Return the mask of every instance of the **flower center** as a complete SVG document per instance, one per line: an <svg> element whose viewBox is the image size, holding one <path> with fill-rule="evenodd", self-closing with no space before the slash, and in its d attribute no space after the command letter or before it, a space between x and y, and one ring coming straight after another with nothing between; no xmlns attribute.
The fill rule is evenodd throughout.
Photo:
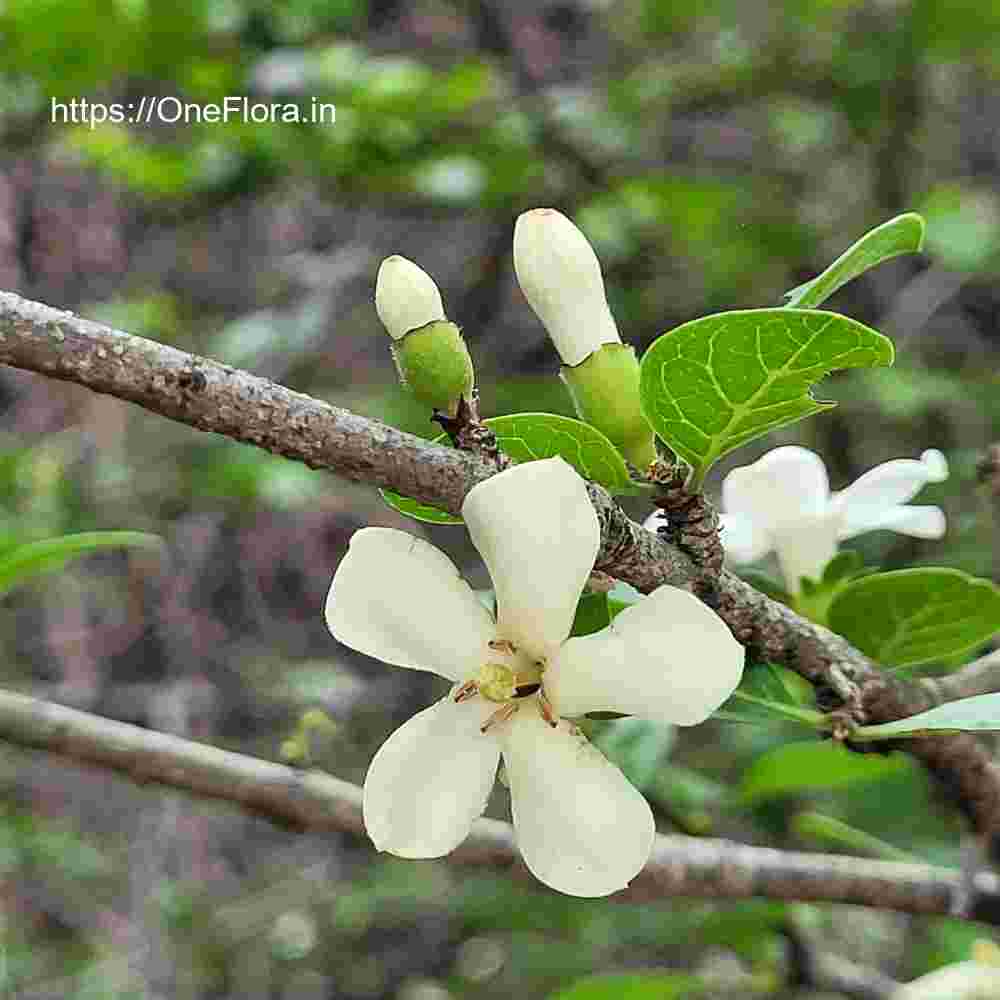
<svg viewBox="0 0 1000 1000"><path fill-rule="evenodd" d="M483 732L495 725L511 718L517 711L520 699L536 695L539 708L544 718L553 726L558 723L540 682L546 663L529 658L506 639L494 639L488 643L489 649L498 658L484 663L474 675L456 688L452 696L455 702L461 702L473 697L480 696L500 706L480 728Z"/></svg>

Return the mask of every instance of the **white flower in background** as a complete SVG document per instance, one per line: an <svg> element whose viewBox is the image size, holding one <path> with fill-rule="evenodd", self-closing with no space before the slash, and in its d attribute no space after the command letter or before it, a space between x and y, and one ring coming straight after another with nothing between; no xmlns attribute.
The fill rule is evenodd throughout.
<svg viewBox="0 0 1000 1000"><path fill-rule="evenodd" d="M376 280L375 304L377 313L386 330L394 340L399 340L411 331L426 326L429 322L446 320L442 299L438 288L432 278L420 267L408 259L399 255L394 255L385 259L380 266Z"/></svg>
<svg viewBox="0 0 1000 1000"><path fill-rule="evenodd" d="M605 343L621 343L618 330L607 302L602 274L596 254L584 235L567 217L555 209L539 208L522 213L516 221L513 242L514 267L519 284L529 304L546 329L565 365L577 366Z"/></svg>
<svg viewBox="0 0 1000 1000"><path fill-rule="evenodd" d="M740 680L744 653L720 618L688 592L665 585L618 615L612 625L588 637L568 638L577 603L595 561L601 533L582 478L559 457L514 466L470 490L461 513L493 580L499 613L495 622L447 556L424 540L387 528L358 530L335 574L325 608L332 635L352 648L397 666L432 671L456 683L447 696L400 726L377 752L366 775L363 802L365 827L377 848L407 858L444 856L463 841L486 805L501 754L505 764L518 843L526 864L540 881L573 896L602 896L625 887L649 859L655 825L647 802L564 716L602 709L683 725L704 721L732 692Z"/></svg>
<svg viewBox="0 0 1000 1000"><path fill-rule="evenodd" d="M1000 995L1000 968L974 961L967 961L942 967L906 985L900 987L891 994L890 1000L996 1000Z"/></svg>
<svg viewBox="0 0 1000 1000"><path fill-rule="evenodd" d="M895 459L874 467L845 489L831 494L825 464L816 453L796 445L776 448L752 464L732 470L722 482L721 540L728 557L734 562L751 562L775 551L789 591L798 593L800 577L819 579L825 566L836 553L838 542L871 530L885 529L920 538L940 538L946 530L945 517L940 507L907 503L928 483L943 482L949 474L946 459L939 450L926 450L919 460Z"/></svg>

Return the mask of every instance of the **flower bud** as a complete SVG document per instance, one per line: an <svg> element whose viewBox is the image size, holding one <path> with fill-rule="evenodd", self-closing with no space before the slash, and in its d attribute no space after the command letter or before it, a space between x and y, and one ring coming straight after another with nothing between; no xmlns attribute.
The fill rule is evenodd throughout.
<svg viewBox="0 0 1000 1000"><path fill-rule="evenodd" d="M474 368L464 340L457 325L441 319L411 331L393 344L393 354L401 380L423 404L455 417L460 397L470 397L474 383Z"/></svg>
<svg viewBox="0 0 1000 1000"><path fill-rule="evenodd" d="M540 208L523 213L516 222L513 241L514 265L519 284L529 304L544 325L565 365L577 366L604 344L620 343L619 333L607 302L599 262L586 237L565 215L553 209Z"/></svg>
<svg viewBox="0 0 1000 1000"><path fill-rule="evenodd" d="M380 266L376 281L375 306L380 319L390 336L397 341L411 331L425 326L429 323L446 318L440 293L432 278L413 262L399 255L394 255L385 259Z"/></svg>
<svg viewBox="0 0 1000 1000"><path fill-rule="evenodd" d="M560 375L568 388L580 417L602 432L639 471L644 471L657 457L654 435L639 406L639 364L633 347L611 342L594 351L585 361L574 367L562 367Z"/></svg>
<svg viewBox="0 0 1000 1000"><path fill-rule="evenodd" d="M392 255L382 262L376 280L375 304L379 317L393 341L393 355L401 381L410 387L417 399L429 407L455 415L460 397L471 395L474 382L474 369L465 343L457 326L447 321L440 293L432 278L413 262L399 255Z"/></svg>

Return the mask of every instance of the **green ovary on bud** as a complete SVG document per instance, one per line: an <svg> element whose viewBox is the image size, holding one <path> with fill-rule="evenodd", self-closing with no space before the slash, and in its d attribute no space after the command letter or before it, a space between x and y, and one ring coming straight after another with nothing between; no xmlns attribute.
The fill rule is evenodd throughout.
<svg viewBox="0 0 1000 1000"><path fill-rule="evenodd" d="M605 434L639 471L644 471L657 457L654 435L640 408L639 379L639 364L632 346L620 344L604 344L577 366L561 368L561 377L568 387L580 417Z"/></svg>
<svg viewBox="0 0 1000 1000"><path fill-rule="evenodd" d="M470 395L474 384L474 370L471 358L459 328L448 320L438 320L411 331L393 344L393 354L401 380L410 387L417 399L426 405L454 416L457 411L459 400Z"/></svg>

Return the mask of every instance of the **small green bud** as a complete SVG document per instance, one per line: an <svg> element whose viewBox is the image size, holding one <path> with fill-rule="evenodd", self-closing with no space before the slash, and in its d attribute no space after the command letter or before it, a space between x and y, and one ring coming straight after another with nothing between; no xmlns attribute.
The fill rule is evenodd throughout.
<svg viewBox="0 0 1000 1000"><path fill-rule="evenodd" d="M657 457L654 435L640 408L639 379L639 364L632 346L619 344L604 344L580 364L573 367L564 366L560 373L570 392L579 416L605 434L639 471L644 471Z"/></svg>
<svg viewBox="0 0 1000 1000"><path fill-rule="evenodd" d="M460 398L470 396L474 383L474 370L471 358L459 328L453 323L443 320L430 322L425 326L411 331L393 344L393 354L401 380L410 387L417 399L429 407L455 415Z"/></svg>

